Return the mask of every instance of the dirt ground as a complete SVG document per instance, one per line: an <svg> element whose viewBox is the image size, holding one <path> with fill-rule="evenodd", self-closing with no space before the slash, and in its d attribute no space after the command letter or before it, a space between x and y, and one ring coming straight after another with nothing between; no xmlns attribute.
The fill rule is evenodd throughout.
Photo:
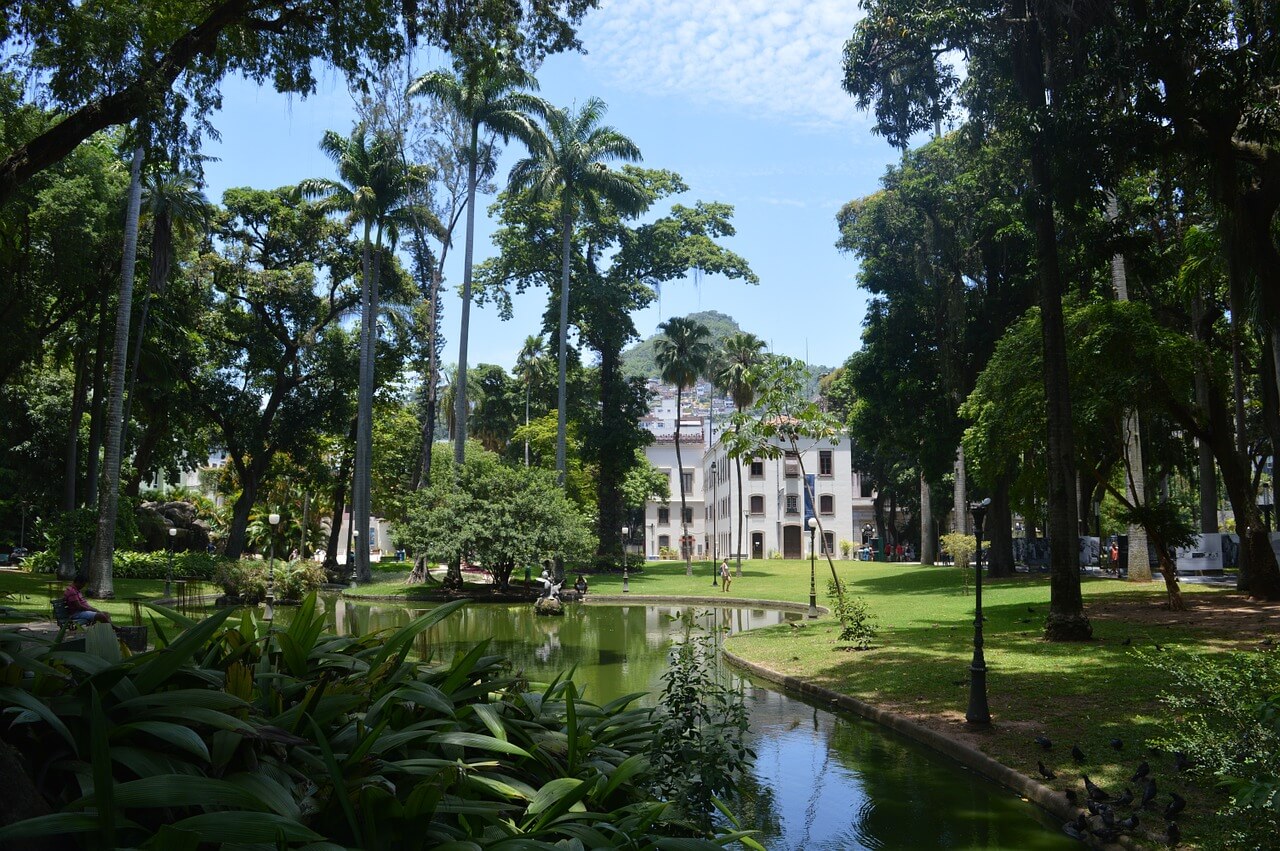
<svg viewBox="0 0 1280 851"><path fill-rule="evenodd" d="M1086 613L1093 622L1123 622L1137 632L1155 627L1181 627L1205 632L1205 637L1239 649L1254 646L1265 641L1280 641L1280 604L1254 602L1236 592L1204 593L1183 593L1183 599L1187 606L1187 612L1170 611L1164 598L1111 598L1105 601L1090 600L1086 604Z"/></svg>

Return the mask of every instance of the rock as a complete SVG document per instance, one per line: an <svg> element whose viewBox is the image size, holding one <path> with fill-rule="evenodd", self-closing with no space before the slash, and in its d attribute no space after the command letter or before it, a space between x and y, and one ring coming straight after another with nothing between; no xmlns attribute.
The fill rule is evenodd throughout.
<svg viewBox="0 0 1280 851"><path fill-rule="evenodd" d="M191 551L202 552L207 549L209 542L209 527L207 523L197 518L197 508L194 504L180 501L163 502L143 502L137 511L139 529L147 551L167 551L170 545L169 528L177 528L178 532L172 541L175 552Z"/></svg>
<svg viewBox="0 0 1280 851"><path fill-rule="evenodd" d="M540 615L549 616L562 616L564 613L564 607L560 600L554 597L541 597L535 603L535 612Z"/></svg>

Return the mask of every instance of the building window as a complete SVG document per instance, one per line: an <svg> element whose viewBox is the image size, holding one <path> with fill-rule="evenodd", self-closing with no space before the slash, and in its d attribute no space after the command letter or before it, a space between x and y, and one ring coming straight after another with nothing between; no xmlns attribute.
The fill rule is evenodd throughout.
<svg viewBox="0 0 1280 851"><path fill-rule="evenodd" d="M761 495L752 495L750 498L750 513L754 515L763 515L765 511L764 504L764 497Z"/></svg>
<svg viewBox="0 0 1280 851"><path fill-rule="evenodd" d="M764 461L760 459L753 459L750 464L750 478L755 479L764 479Z"/></svg>
<svg viewBox="0 0 1280 851"><path fill-rule="evenodd" d="M869 478L859 475L859 492L861 498L873 498L873 483Z"/></svg>
<svg viewBox="0 0 1280 851"><path fill-rule="evenodd" d="M694 485L694 475L692 471L685 471L682 474L683 489L686 494L692 492Z"/></svg>
<svg viewBox="0 0 1280 851"><path fill-rule="evenodd" d="M819 466L818 473L822 476L833 476L833 452L830 450L819 450Z"/></svg>
<svg viewBox="0 0 1280 851"><path fill-rule="evenodd" d="M799 497L796 495L788 495L786 498L786 514L795 514L799 512L798 503Z"/></svg>
<svg viewBox="0 0 1280 851"><path fill-rule="evenodd" d="M823 542L824 550L823 555L834 555L835 551L834 533L829 531L824 531L823 536Z"/></svg>
<svg viewBox="0 0 1280 851"><path fill-rule="evenodd" d="M823 494L819 496L819 512L824 515L829 515L834 514L834 497L829 494Z"/></svg>
<svg viewBox="0 0 1280 851"><path fill-rule="evenodd" d="M657 511L657 523L663 525L668 525L670 522L670 509L665 507L660 507Z"/></svg>
<svg viewBox="0 0 1280 851"><path fill-rule="evenodd" d="M660 549L670 549L670 535L659 535L658 538L658 545Z"/></svg>
<svg viewBox="0 0 1280 851"><path fill-rule="evenodd" d="M683 514L685 523L692 523L694 519L693 510L694 509L686 507Z"/></svg>
<svg viewBox="0 0 1280 851"><path fill-rule="evenodd" d="M798 478L800 468L798 459L795 455L788 453L785 460L785 478Z"/></svg>

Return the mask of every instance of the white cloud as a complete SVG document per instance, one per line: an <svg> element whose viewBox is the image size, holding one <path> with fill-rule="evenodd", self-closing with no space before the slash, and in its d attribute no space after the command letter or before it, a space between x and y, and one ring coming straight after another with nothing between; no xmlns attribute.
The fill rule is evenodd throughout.
<svg viewBox="0 0 1280 851"><path fill-rule="evenodd" d="M590 52L585 59L617 84L640 92L684 96L700 103L716 103L740 112L788 119L804 125L850 125L863 120L841 87L843 46L862 14L852 0L609 0L583 24L583 43Z"/></svg>

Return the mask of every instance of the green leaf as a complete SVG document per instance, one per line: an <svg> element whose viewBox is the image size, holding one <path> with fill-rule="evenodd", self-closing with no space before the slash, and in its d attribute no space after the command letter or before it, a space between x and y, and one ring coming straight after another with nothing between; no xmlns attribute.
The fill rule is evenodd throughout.
<svg viewBox="0 0 1280 851"><path fill-rule="evenodd" d="M143 657L144 661L133 671L132 679L141 693L154 692L175 673L190 661L197 651L201 648L232 613L233 609L225 609L192 626L165 648Z"/></svg>
<svg viewBox="0 0 1280 851"><path fill-rule="evenodd" d="M63 812L31 818L0 828L0 841L8 841L49 836L58 837L79 833L93 833L98 831L99 824L96 816L80 813L67 813Z"/></svg>
<svg viewBox="0 0 1280 851"><path fill-rule="evenodd" d="M492 704L478 703L471 705L472 709L490 731L493 736L503 741L508 741L508 734L496 709Z"/></svg>
<svg viewBox="0 0 1280 851"><path fill-rule="evenodd" d="M609 776L608 781L599 798L606 799L624 783L645 770L650 763L644 754L637 753L625 759Z"/></svg>
<svg viewBox="0 0 1280 851"><path fill-rule="evenodd" d="M136 731L150 734L175 747L208 762L210 757L207 747L200 735L190 728L179 724L161 721L140 721L114 727L111 732L113 738L123 738L125 734Z"/></svg>
<svg viewBox="0 0 1280 851"><path fill-rule="evenodd" d="M85 631L85 652L89 655L99 658L111 664L118 664L122 659L119 642L113 629L108 624L94 624Z"/></svg>
<svg viewBox="0 0 1280 851"><path fill-rule="evenodd" d="M91 731L91 768L94 786L94 802L98 813L99 827L105 847L115 847L116 809L114 801L114 783L109 748L109 722L101 704L101 698L96 687L92 687L90 715Z"/></svg>
<svg viewBox="0 0 1280 851"><path fill-rule="evenodd" d="M473 775L468 777L469 782L482 786L491 791L510 799L530 800L532 796L510 784L479 775Z"/></svg>
<svg viewBox="0 0 1280 851"><path fill-rule="evenodd" d="M174 829L196 833L203 842L224 844L239 843L266 843L275 847L280 840L286 842L312 842L323 841L323 837L298 822L273 813L222 811L197 815L173 824Z"/></svg>
<svg viewBox="0 0 1280 851"><path fill-rule="evenodd" d="M138 808L186 807L191 806L240 808L254 811L265 810L265 805L254 794L239 785L217 779L185 774L166 774L116 784L113 791L116 807L121 809ZM69 806L84 806L93 800L92 796L87 796Z"/></svg>
<svg viewBox="0 0 1280 851"><path fill-rule="evenodd" d="M526 811L528 815L537 815L552 809L562 802L576 800L574 793L580 792L585 781L574 778L557 778L545 784L538 790Z"/></svg>
<svg viewBox="0 0 1280 851"><path fill-rule="evenodd" d="M301 819L301 810L289 789L263 773L237 773L226 778L228 782L238 786L257 799L270 810L282 816L296 820Z"/></svg>
<svg viewBox="0 0 1280 851"><path fill-rule="evenodd" d="M206 689L179 689L155 693L143 694L135 698L117 703L117 709L130 712L159 707L201 708L219 710L247 708L249 705L239 698L225 692Z"/></svg>
<svg viewBox="0 0 1280 851"><path fill-rule="evenodd" d="M428 740L433 743L455 745L531 758L531 754L517 745L500 739L475 733L459 732L447 732L434 735Z"/></svg>
<svg viewBox="0 0 1280 851"><path fill-rule="evenodd" d="M371 663L371 668L376 668L393 655L410 646L415 638L423 631L438 623L467 604L467 600L458 600L441 605L425 613L392 634L386 641Z"/></svg>
<svg viewBox="0 0 1280 851"><path fill-rule="evenodd" d="M50 725L67 743L75 754L79 756L79 749L70 731L51 709L34 696L22 690L11 687L0 687L0 704L16 705L32 713Z"/></svg>

